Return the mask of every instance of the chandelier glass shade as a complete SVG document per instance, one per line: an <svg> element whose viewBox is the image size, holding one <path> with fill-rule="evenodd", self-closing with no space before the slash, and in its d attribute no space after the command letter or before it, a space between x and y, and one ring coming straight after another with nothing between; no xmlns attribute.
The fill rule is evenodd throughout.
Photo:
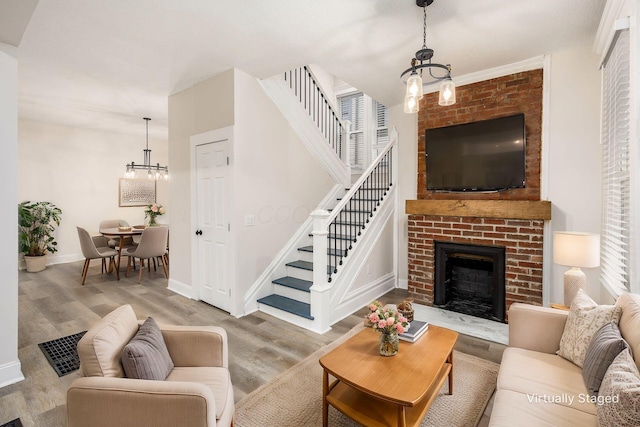
<svg viewBox="0 0 640 427"><path fill-rule="evenodd" d="M146 147L143 151L144 153L143 164L135 164L133 161L126 165L125 178L138 178L138 171L148 179L153 180L160 180L162 179L166 181L169 179L169 175L168 166L160 166L160 164L152 165L150 159L151 155L151 151L148 147L148 124L151 119L149 118L143 118L146 122Z"/></svg>
<svg viewBox="0 0 640 427"><path fill-rule="evenodd" d="M416 5L423 8L423 45L421 49L416 52L415 57L411 59L411 67L402 72L401 79L406 79L406 89L404 105L404 113L415 113L419 111L419 102L423 97L423 85L440 82L439 97L439 105L444 106L452 105L456 102L455 89L455 85L451 77L451 68L450 64L444 65L432 62L434 51L426 46L426 8L435 0L416 0ZM430 79L430 81L425 82L422 77Z"/></svg>

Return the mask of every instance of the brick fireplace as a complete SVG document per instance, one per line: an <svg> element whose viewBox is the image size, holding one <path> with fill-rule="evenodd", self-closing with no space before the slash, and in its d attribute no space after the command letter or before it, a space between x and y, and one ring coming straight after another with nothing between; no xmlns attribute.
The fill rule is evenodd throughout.
<svg viewBox="0 0 640 427"><path fill-rule="evenodd" d="M409 258L408 286L410 295L416 302L432 306L434 294L434 275L435 241L491 246L505 247L505 303L507 310L511 303L518 301L541 305L542 300L543 240L544 220L526 220L449 216L422 215L412 214L409 218L408 232Z"/></svg>
<svg viewBox="0 0 640 427"><path fill-rule="evenodd" d="M507 312L511 303L518 301L542 305L543 245L544 221L550 219L551 203L540 200L542 113L542 70L537 69L496 78L457 88L457 103L447 107L438 106L437 93L426 94L421 101L418 116L418 153L417 200L407 200L408 228L408 290L415 302L430 305L434 304L434 242L450 242L463 244L505 247L505 308ZM526 187L497 192L471 192L455 193L431 191L426 189L425 130L446 126L508 116L520 113L524 114L526 130Z"/></svg>

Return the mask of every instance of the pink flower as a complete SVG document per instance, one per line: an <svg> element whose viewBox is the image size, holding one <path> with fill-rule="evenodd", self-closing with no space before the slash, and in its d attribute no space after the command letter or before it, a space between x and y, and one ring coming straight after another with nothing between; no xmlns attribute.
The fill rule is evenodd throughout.
<svg viewBox="0 0 640 427"><path fill-rule="evenodd" d="M378 313L373 313L369 316L369 320L373 323L378 323L380 320L378 315L376 314Z"/></svg>
<svg viewBox="0 0 640 427"><path fill-rule="evenodd" d="M388 317L390 318L386 319L386 325L388 326L392 326L395 322L395 321L394 317Z"/></svg>
<svg viewBox="0 0 640 427"><path fill-rule="evenodd" d="M381 329L386 327L387 325L385 320L380 320L380 322L378 324L378 328L382 328Z"/></svg>
<svg viewBox="0 0 640 427"><path fill-rule="evenodd" d="M401 334L404 333L405 330L403 326L399 323L396 326L397 332Z"/></svg>
<svg viewBox="0 0 640 427"><path fill-rule="evenodd" d="M155 204L151 206L151 211L154 212L158 212L158 209L157 204L156 206Z"/></svg>
<svg viewBox="0 0 640 427"><path fill-rule="evenodd" d="M370 311L375 311L377 307L376 306L375 304L370 304L368 308L369 308Z"/></svg>
<svg viewBox="0 0 640 427"><path fill-rule="evenodd" d="M404 317L400 317L399 322L402 323L406 323L407 321L408 320Z"/></svg>

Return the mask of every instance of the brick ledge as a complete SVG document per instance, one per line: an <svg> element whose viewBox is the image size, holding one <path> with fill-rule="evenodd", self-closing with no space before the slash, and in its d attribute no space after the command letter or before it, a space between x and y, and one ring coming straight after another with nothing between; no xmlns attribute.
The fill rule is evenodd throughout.
<svg viewBox="0 0 640 427"><path fill-rule="evenodd" d="M506 219L547 220L551 220L551 201L545 201L513 200L465 200L453 199L451 200L407 200L405 208L406 214L472 217L495 218Z"/></svg>

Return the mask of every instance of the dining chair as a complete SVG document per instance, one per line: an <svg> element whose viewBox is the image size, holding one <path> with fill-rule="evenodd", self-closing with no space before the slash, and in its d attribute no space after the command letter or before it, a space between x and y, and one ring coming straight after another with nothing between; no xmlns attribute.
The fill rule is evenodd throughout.
<svg viewBox="0 0 640 427"><path fill-rule="evenodd" d="M137 246L128 248L122 254L128 256L128 260L126 273L126 277L129 277L132 259L139 258L140 262L138 277L138 282L140 284L145 260L146 260L149 271L153 259L157 258L163 266L165 277L168 278L167 266L165 257L166 255L168 232L168 227L159 226L155 227L149 227L145 229L141 235L140 241Z"/></svg>
<svg viewBox="0 0 640 427"><path fill-rule="evenodd" d="M115 220L105 220L100 222L99 230L101 233L105 230L103 229L112 228L125 227L129 226L126 220L117 219ZM120 237L116 236L109 236L109 245L114 248L118 246L119 244Z"/></svg>
<svg viewBox="0 0 640 427"><path fill-rule="evenodd" d="M81 248L85 261L83 268L81 285L84 285L88 271L91 259L101 259L103 271L104 271L106 258L110 258L108 273L115 269L117 280L119 280L119 272L117 268L113 268L117 265L115 258L118 254L118 251L108 246L107 239L102 236L95 236L92 238L84 228L77 227Z"/></svg>

